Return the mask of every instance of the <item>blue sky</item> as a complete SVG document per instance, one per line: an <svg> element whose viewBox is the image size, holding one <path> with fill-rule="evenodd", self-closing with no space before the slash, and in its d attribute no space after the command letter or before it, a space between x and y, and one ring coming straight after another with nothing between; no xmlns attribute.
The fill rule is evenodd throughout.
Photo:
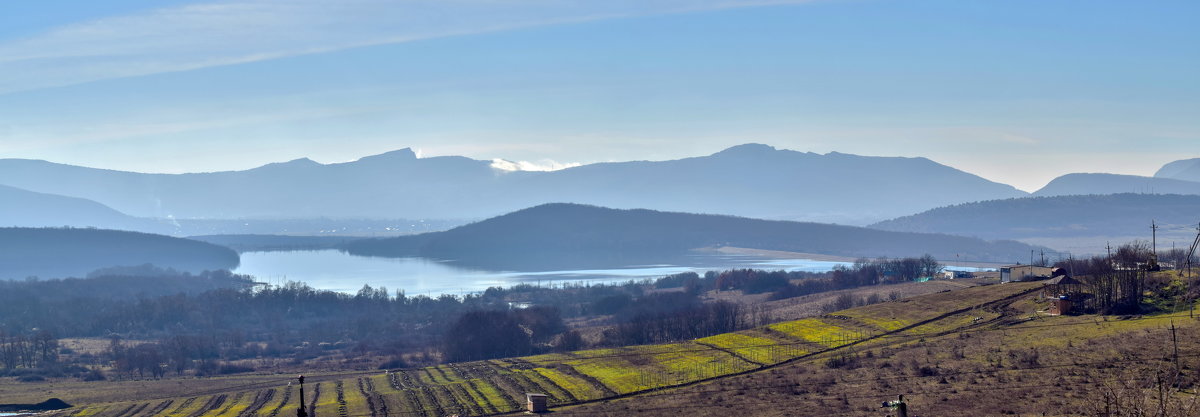
<svg viewBox="0 0 1200 417"><path fill-rule="evenodd" d="M409 146L426 155L464 155L480 159L502 158L542 166L638 159L669 159L706 154L740 143L758 142L792 150L925 157L1030 191L1068 172L1110 172L1149 175L1167 161L1200 156L1200 29L1194 28L1200 1L746 0L616 0L603 2L556 0L358 0L90 1L44 0L0 3L0 157L32 158L106 168L153 172L184 172L238 169L303 157L332 163Z"/></svg>

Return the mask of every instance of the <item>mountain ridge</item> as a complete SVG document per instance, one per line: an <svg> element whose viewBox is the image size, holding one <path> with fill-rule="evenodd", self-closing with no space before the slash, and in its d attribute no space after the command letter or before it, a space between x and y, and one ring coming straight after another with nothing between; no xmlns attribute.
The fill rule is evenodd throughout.
<svg viewBox="0 0 1200 417"><path fill-rule="evenodd" d="M1033 196L1097 195L1132 193L1153 194L1200 194L1200 182L1181 180L1177 179L1103 173L1073 173L1059 176L1042 188L1034 192Z"/></svg>
<svg viewBox="0 0 1200 417"><path fill-rule="evenodd" d="M923 158L873 157L832 152L824 155L781 149L761 144L743 144L709 155L662 161L639 161L596 163L552 171L503 171L492 166L493 162L457 156L421 158L409 147L349 162L325 164L302 158L241 171L177 174L145 174L25 160L0 160L0 183L37 192L90 199L134 217L219 218L335 217L378 218L487 218L544 203L569 202L620 208L638 208L851 224L864 224L948 204L1027 195L1020 190Z"/></svg>

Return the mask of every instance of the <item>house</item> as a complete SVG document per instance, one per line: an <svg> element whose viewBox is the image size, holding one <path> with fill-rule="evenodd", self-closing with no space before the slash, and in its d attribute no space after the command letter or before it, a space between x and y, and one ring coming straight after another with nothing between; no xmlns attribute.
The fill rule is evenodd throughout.
<svg viewBox="0 0 1200 417"><path fill-rule="evenodd" d="M1055 268L1051 267L1030 265L1011 265L1009 266L1004 266L1000 268L1001 282L1022 281L1029 281L1043 279L1048 279L1054 276L1054 272Z"/></svg>

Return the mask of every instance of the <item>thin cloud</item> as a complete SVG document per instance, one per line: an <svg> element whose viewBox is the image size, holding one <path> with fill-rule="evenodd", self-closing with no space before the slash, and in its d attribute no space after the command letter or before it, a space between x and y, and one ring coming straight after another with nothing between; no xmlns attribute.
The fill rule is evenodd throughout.
<svg viewBox="0 0 1200 417"><path fill-rule="evenodd" d="M244 0L215 2L152 10L130 15L106 18L59 27L27 38L0 41L0 93L70 85L100 80L198 69L370 46L458 35L478 34L519 28L616 18L766 5L801 3L812 0L612 0L608 1L568 0Z"/></svg>

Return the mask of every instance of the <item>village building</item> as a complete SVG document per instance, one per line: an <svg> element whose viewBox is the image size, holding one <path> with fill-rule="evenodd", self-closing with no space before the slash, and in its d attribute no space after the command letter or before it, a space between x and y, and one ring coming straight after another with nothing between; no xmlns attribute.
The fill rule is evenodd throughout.
<svg viewBox="0 0 1200 417"><path fill-rule="evenodd" d="M1028 265L1011 265L1009 266L1004 266L1000 268L1000 274L1001 282L1028 281L1051 278L1054 274L1056 268L1044 266Z"/></svg>

